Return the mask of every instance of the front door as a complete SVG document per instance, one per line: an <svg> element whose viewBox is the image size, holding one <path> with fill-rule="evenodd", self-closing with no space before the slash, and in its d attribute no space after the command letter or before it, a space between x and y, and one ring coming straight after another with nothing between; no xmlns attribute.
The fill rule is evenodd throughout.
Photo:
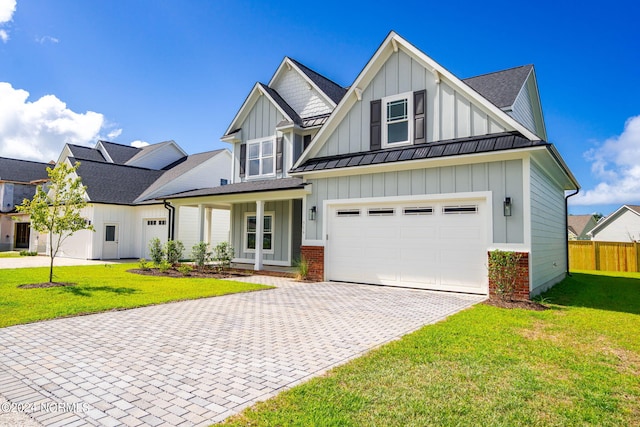
<svg viewBox="0 0 640 427"><path fill-rule="evenodd" d="M16 223L15 232L15 249L25 249L29 248L29 238L30 232L29 223L23 223Z"/></svg>
<svg viewBox="0 0 640 427"><path fill-rule="evenodd" d="M118 245L119 237L118 228L119 228L117 224L105 224L104 233L103 249L102 254L102 259L118 259Z"/></svg>

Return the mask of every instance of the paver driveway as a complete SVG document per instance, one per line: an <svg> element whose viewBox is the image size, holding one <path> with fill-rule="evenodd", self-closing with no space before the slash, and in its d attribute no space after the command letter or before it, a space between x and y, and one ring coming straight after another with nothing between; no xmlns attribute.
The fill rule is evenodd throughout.
<svg viewBox="0 0 640 427"><path fill-rule="evenodd" d="M278 289L189 301L16 326L0 329L0 393L16 407L29 410L33 419L44 425L206 425L223 419L245 407L360 355L373 347L397 338L426 324L434 322L482 300L476 296L338 283L301 284L282 279L253 276L253 281L277 284Z"/></svg>

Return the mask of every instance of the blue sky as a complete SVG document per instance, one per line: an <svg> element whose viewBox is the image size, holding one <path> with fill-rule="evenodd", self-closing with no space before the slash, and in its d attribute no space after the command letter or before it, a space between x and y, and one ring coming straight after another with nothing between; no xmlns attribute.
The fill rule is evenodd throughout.
<svg viewBox="0 0 640 427"><path fill-rule="evenodd" d="M256 81L267 82L286 54L344 86L349 86L390 30L394 30L461 79L528 63L535 64L549 140L555 144L582 186L581 195L572 199L571 213L611 212L622 203L640 204L640 3L634 0L612 1L577 7L575 2L555 1L518 2L510 1L480 2L399 2L376 7L373 2L225 1L182 1L0 0L0 155L45 160L54 159L65 141L92 146L99 137L125 144L175 139L189 154L228 146L219 139Z"/></svg>

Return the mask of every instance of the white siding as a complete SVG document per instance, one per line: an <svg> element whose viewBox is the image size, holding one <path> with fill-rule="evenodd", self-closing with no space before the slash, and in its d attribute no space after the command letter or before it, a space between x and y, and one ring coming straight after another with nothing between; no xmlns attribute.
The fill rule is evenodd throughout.
<svg viewBox="0 0 640 427"><path fill-rule="evenodd" d="M516 99L512 107L512 111L508 113L516 120L528 129L537 134L534 115L528 85L525 84Z"/></svg>
<svg viewBox="0 0 640 427"><path fill-rule="evenodd" d="M592 240L597 241L624 242L631 242L640 240L640 216L636 213L632 212L625 208L615 218L611 218L605 226L597 231L597 234L594 234Z"/></svg>
<svg viewBox="0 0 640 427"><path fill-rule="evenodd" d="M185 257L190 255L192 247L200 241L199 236L198 209L197 207L180 206L180 208L178 219L179 223L178 230L179 235L176 236L176 240L180 240L183 244L185 249Z"/></svg>
<svg viewBox="0 0 640 427"><path fill-rule="evenodd" d="M183 157L185 155L172 144L166 144L163 146L155 149L146 154L141 154L140 158L135 158L127 162L127 165L159 170Z"/></svg>
<svg viewBox="0 0 640 427"><path fill-rule="evenodd" d="M567 240L564 193L561 187L549 178L537 164L532 159L531 164L531 232L530 276L531 280L530 288L532 295L536 295L557 283L564 278L567 270L566 259Z"/></svg>
<svg viewBox="0 0 640 427"><path fill-rule="evenodd" d="M279 78L272 86L290 106L303 118L326 114L332 111L331 107L326 103L318 92L296 71L291 69Z"/></svg>
<svg viewBox="0 0 640 427"><path fill-rule="evenodd" d="M211 233L210 240L212 248L222 242L228 242L230 239L230 210L215 209L211 209Z"/></svg>
<svg viewBox="0 0 640 427"><path fill-rule="evenodd" d="M392 54L367 87L363 89L361 101L356 102L319 152L317 156L326 156L365 151L369 151L370 137L370 101L409 91L426 90L427 96L426 108L427 122L427 142L431 142L459 137L483 135L489 133L498 133L507 130L491 117L478 105L473 104L468 98L443 81L436 83L434 75L401 50Z"/></svg>

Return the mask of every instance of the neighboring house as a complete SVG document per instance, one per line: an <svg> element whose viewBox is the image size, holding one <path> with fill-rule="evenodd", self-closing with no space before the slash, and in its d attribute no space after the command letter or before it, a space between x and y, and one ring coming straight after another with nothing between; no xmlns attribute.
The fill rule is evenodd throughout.
<svg viewBox="0 0 640 427"><path fill-rule="evenodd" d="M596 215L591 214L589 215L569 215L567 219L568 223L568 227L567 231L569 240L590 240L591 238L589 232L596 226L597 222Z"/></svg>
<svg viewBox="0 0 640 427"><path fill-rule="evenodd" d="M236 252L236 262L249 262L258 271L266 265L290 265L301 256L310 261L311 275L320 279L488 294L487 271L488 251L498 248L522 253L526 274L518 293L534 295L563 279L567 271L566 209L565 190L577 190L578 184L553 145L544 140L545 132L534 69L527 65L462 81L398 35L391 32L347 90L289 57L284 59L268 84L256 83L221 139L233 146L232 182L228 186L185 192L161 198L176 207L223 208L231 210L231 240Z"/></svg>
<svg viewBox="0 0 640 427"><path fill-rule="evenodd" d="M172 140L139 148L99 140L94 149L67 143L57 162L67 162L72 165L79 161L80 166L77 172L87 189L86 197L89 203L82 213L94 227L96 232L85 230L76 233L65 241L58 256L87 259L149 258L149 242L156 237L165 242L170 237L184 242L187 256L195 242L204 241L214 244L228 240L229 230L228 211L211 208L201 210L184 208L181 213L182 234L176 236L168 226L173 210L156 199L162 195L188 190L225 185L230 177L231 157L229 151L224 149L191 155L187 155L179 145Z"/></svg>
<svg viewBox="0 0 640 427"><path fill-rule="evenodd" d="M40 238L39 233L31 231L29 216L16 212L16 206L21 205L24 199L30 199L34 196L37 184L45 184L48 180L48 174L46 168L53 165L45 163L14 159L0 157L0 251L23 250L36 251L45 247L46 242Z"/></svg>
<svg viewBox="0 0 640 427"><path fill-rule="evenodd" d="M593 241L628 242L640 242L640 206L634 205L624 205L605 218L601 219L593 229L588 233Z"/></svg>

